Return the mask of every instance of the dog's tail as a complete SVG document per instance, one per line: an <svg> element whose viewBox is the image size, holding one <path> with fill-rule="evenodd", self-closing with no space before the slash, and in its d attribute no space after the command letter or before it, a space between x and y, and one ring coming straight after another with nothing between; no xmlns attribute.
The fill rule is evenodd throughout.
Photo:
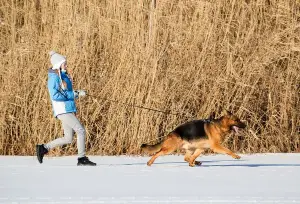
<svg viewBox="0 0 300 204"><path fill-rule="evenodd" d="M151 154L158 152L161 148L162 146L163 141L160 142L154 145L142 144L141 146L141 150L146 153Z"/></svg>

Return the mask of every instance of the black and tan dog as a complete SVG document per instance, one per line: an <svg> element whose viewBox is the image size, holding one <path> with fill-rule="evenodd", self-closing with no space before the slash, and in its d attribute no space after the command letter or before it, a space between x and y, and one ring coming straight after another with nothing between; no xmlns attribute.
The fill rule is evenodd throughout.
<svg viewBox="0 0 300 204"><path fill-rule="evenodd" d="M219 153L227 154L238 160L241 157L230 150L222 146L221 144L226 134L230 132L231 130L236 131L240 128L245 128L246 124L240 121L240 119L236 116L227 111L227 113L221 117L217 119L211 118L207 120L194 120L183 124L179 126L170 133L168 135L165 140L159 143L154 145L150 145L144 144L141 147L142 151L148 153L156 153L147 163L148 166L151 166L157 157L171 153L178 149L187 151L183 159L188 162L190 166L201 165L201 162L195 161L195 160L204 150L209 148L215 152Z"/></svg>

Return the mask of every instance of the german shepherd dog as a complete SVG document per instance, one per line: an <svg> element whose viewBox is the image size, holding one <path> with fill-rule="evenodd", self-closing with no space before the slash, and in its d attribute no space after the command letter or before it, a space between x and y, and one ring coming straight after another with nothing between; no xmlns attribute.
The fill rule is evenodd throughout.
<svg viewBox="0 0 300 204"><path fill-rule="evenodd" d="M189 166L193 167L196 165L201 165L201 162L195 160L204 150L209 148L213 151L217 153L227 154L231 156L236 159L240 159L240 156L234 153L230 150L222 146L221 143L224 139L225 135L232 130L236 132L240 128L245 128L246 124L240 121L238 117L227 111L221 118L215 119L214 116L209 119L203 120L193 120L183 124L174 129L172 132L170 132L164 140L158 144L152 145L143 144L141 147L141 151L151 154L156 153L147 163L148 166L151 166L157 157L171 153L178 149L185 150L184 160L189 163Z"/></svg>

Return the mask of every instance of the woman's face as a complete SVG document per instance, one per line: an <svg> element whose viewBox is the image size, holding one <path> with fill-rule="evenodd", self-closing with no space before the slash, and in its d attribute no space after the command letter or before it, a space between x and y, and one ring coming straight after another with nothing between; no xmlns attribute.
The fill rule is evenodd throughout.
<svg viewBox="0 0 300 204"><path fill-rule="evenodd" d="M68 66L67 68L67 62L65 62L61 65L61 69L64 70L69 71L67 70Z"/></svg>

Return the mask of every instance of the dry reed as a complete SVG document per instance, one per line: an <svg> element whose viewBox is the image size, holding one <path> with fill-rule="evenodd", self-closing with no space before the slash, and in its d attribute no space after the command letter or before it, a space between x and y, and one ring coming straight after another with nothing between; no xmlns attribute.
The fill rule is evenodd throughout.
<svg viewBox="0 0 300 204"><path fill-rule="evenodd" d="M53 118L47 87L47 70L50 65L48 52L53 49L67 56L69 66L72 70L76 89L86 89L91 95L166 111L183 113L182 116L167 115L147 110L129 107L106 100L87 97L77 102L79 118L87 130L87 154L107 155L138 154L140 145L149 141L153 142L181 123L194 118L206 118L214 110L218 117L226 108L248 122L247 130L238 135L230 135L224 143L233 150L244 153L267 152L292 152L299 148L300 106L299 86L300 80L300 4L298 0L173 0L157 1L155 6L152 1L120 0L88 0L84 1L72 0L0 0L0 7L0 144L0 154L11 155L34 155L35 144L47 142L63 134L59 121ZM66 148L57 148L51 153L55 155L77 153L75 139L74 143Z"/></svg>

